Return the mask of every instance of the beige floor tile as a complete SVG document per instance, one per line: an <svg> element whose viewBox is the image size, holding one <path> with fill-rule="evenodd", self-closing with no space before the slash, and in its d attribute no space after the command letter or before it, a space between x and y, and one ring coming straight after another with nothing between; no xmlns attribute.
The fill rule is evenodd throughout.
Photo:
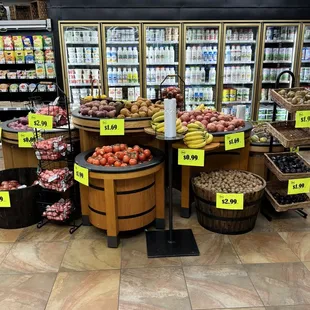
<svg viewBox="0 0 310 310"><path fill-rule="evenodd" d="M46 310L83 310L87 309L92 310L117 310L118 304L118 296L120 276L120 271L116 270L107 270L103 271L73 272L60 272L57 277L50 297L47 305Z"/></svg>
<svg viewBox="0 0 310 310"><path fill-rule="evenodd" d="M295 254L299 257L301 261L310 261L310 232L280 232L279 234L285 241Z"/></svg>
<svg viewBox="0 0 310 310"><path fill-rule="evenodd" d="M265 306L273 306L306 304L310 304L310 273L302 263L281 263L277 264L264 264L244 265L256 289L264 303Z"/></svg>
<svg viewBox="0 0 310 310"><path fill-rule="evenodd" d="M136 236L130 237L126 239L122 239L122 268L131 268L152 267L175 266L181 266L181 259L177 257L161 258L148 258L147 255L146 238L144 232Z"/></svg>
<svg viewBox="0 0 310 310"><path fill-rule="evenodd" d="M15 242L23 230L23 228L19 229L0 229L0 242Z"/></svg>
<svg viewBox="0 0 310 310"><path fill-rule="evenodd" d="M61 268L62 271L85 271L109 269L119 269L121 262L121 245L117 248L108 248L105 240L96 239L92 240L88 239L82 239L80 240L72 240L69 244L62 263Z"/></svg>
<svg viewBox="0 0 310 310"><path fill-rule="evenodd" d="M304 262L304 264L309 271L310 271L310 262Z"/></svg>
<svg viewBox="0 0 310 310"><path fill-rule="evenodd" d="M0 243L0 264L3 261L9 252L13 245L13 243Z"/></svg>
<svg viewBox="0 0 310 310"><path fill-rule="evenodd" d="M269 222L260 212L257 217L256 223L254 229L253 228L252 232L274 232L275 230L273 226L272 227L272 222Z"/></svg>
<svg viewBox="0 0 310 310"><path fill-rule="evenodd" d="M67 243L63 242L40 242L34 243L22 242L20 243L15 243L10 251L6 257L3 261L0 266L0 273L28 273L51 272L58 272L60 264L63 258L67 245Z"/></svg>
<svg viewBox="0 0 310 310"><path fill-rule="evenodd" d="M266 310L310 310L310 305L298 305L294 306L285 306L267 307Z"/></svg>
<svg viewBox="0 0 310 310"><path fill-rule="evenodd" d="M169 267L167 268L154 268L132 269L123 269L121 272L121 278L119 302L119 310L182 310L190 310L191 308L182 269L178 267Z"/></svg>
<svg viewBox="0 0 310 310"><path fill-rule="evenodd" d="M241 264L239 259L229 240L228 236L212 233L213 234L194 235L200 252L200 256L182 257L181 259L183 265L201 265L224 264Z"/></svg>
<svg viewBox="0 0 310 310"><path fill-rule="evenodd" d="M289 262L294 262L299 261L298 257L294 254L280 236L276 233L249 233L245 234L236 236L231 236L229 237L234 247L237 252L242 263L246 264L255 263L266 263Z"/></svg>
<svg viewBox="0 0 310 310"><path fill-rule="evenodd" d="M192 306L193 309L210 309L236 307L258 307L263 305L252 284L244 268L240 265L232 265L228 266L187 266L183 268Z"/></svg>
<svg viewBox="0 0 310 310"><path fill-rule="evenodd" d="M5 310L44 310L56 277L56 274L50 273L45 273L43 274L32 274L10 275L1 275L0 288L0 309Z"/></svg>
<svg viewBox="0 0 310 310"><path fill-rule="evenodd" d="M294 211L290 211L286 212L283 212L279 214L280 218L278 219L274 219L271 223L272 226L275 231L280 232L301 231L310 231L310 216L306 219L302 217ZM310 214L310 209L303 210L309 214Z"/></svg>
<svg viewBox="0 0 310 310"><path fill-rule="evenodd" d="M67 226L62 226L50 224L49 223L44 226L39 229L38 229L36 225L31 226L24 229L20 235L17 241L22 242L39 242L60 241L68 241L70 240L72 235L69 232L69 227Z"/></svg>
<svg viewBox="0 0 310 310"><path fill-rule="evenodd" d="M82 226L77 230L76 230L72 236L72 239L78 240L79 239L99 239L104 240L105 243L106 241L106 231L93 226Z"/></svg>
<svg viewBox="0 0 310 310"><path fill-rule="evenodd" d="M264 310L267 308L263 307L249 307L251 308L245 307L247 308L241 307L243 308L225 308L225 310ZM214 310L221 310L218 308L216 309L211 309ZM199 309L202 310L206 310L204 309Z"/></svg>

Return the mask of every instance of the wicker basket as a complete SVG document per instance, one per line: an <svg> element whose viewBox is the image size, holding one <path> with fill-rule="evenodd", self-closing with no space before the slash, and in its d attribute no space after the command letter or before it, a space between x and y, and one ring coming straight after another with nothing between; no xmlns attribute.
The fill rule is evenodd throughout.
<svg viewBox="0 0 310 310"><path fill-rule="evenodd" d="M255 176L262 181L262 187L256 192L248 193L244 194L244 206L243 210L229 210L216 208L216 192L200 188L195 185L192 178L192 186L194 194L198 221L203 227L211 231L224 234L242 234L251 231L255 225L257 216L260 209L260 204L266 184L264 179L257 175L246 171L241 171Z"/></svg>
<svg viewBox="0 0 310 310"><path fill-rule="evenodd" d="M32 19L42 19L40 20L46 19L48 18L47 9L47 4L45 0L35 0L37 1L32 1L30 5L31 11L31 15Z"/></svg>
<svg viewBox="0 0 310 310"><path fill-rule="evenodd" d="M31 10L29 5L11 5L13 6L9 6L10 10L10 15L12 20L27 20L31 19Z"/></svg>
<svg viewBox="0 0 310 310"><path fill-rule="evenodd" d="M272 135L278 139L285 148L295 147L297 146L310 144L310 128L295 128L295 121L278 121L280 122L275 122L267 123L267 129L270 133Z"/></svg>
<svg viewBox="0 0 310 310"><path fill-rule="evenodd" d="M271 172L275 174L278 180L282 181L286 181L290 179L303 178L305 178L310 177L310 172L298 173L285 173L281 172L281 171L271 159L270 157L273 156L281 155L282 156L287 155L291 155L292 153L290 152L284 152L280 153L266 153L264 154L265 158L265 164ZM299 157L307 167L310 167L310 166L306 160L298 153L294 153L295 154Z"/></svg>
<svg viewBox="0 0 310 310"><path fill-rule="evenodd" d="M272 89L271 92L271 98L280 106L284 108L289 112L291 113L302 110L309 110L310 108L310 104L297 104L295 105L288 101L277 92L281 90L282 89ZM286 89L284 90L293 91L299 91L306 90L306 88L302 87L297 87L299 88L294 88Z"/></svg>
<svg viewBox="0 0 310 310"><path fill-rule="evenodd" d="M292 204L282 205L277 202L274 198L272 194L272 193L277 192L282 195L287 195L287 190L288 184L287 182L271 181L272 182L268 182L265 190L267 199L268 199L274 208L277 212L284 212L290 210L306 208L310 207L310 200L309 195L304 194L308 197L308 201Z"/></svg>

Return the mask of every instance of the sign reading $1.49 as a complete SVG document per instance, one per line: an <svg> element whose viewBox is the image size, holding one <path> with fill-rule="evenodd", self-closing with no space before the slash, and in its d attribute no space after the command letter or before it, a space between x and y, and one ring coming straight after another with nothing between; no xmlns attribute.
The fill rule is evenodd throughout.
<svg viewBox="0 0 310 310"><path fill-rule="evenodd" d="M244 132L241 132L237 133L229 134L225 135L225 151L242 148L245 146L245 139Z"/></svg>
<svg viewBox="0 0 310 310"><path fill-rule="evenodd" d="M90 185L89 184L89 172L87 168L84 168L75 163L74 166L74 179L78 182L86 186Z"/></svg>

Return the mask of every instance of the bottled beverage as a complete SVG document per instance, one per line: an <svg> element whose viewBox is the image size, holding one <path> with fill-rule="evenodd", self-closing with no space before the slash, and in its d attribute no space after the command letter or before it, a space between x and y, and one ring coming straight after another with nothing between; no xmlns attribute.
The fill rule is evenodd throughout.
<svg viewBox="0 0 310 310"><path fill-rule="evenodd" d="M191 53L192 55L192 63L196 63L197 61L197 51L196 46L193 46L192 49Z"/></svg>
<svg viewBox="0 0 310 310"><path fill-rule="evenodd" d="M127 77L129 85L130 84L133 82L133 78L132 69L130 68L128 68Z"/></svg>
<svg viewBox="0 0 310 310"><path fill-rule="evenodd" d="M205 73L205 69L202 67L200 70L200 81L201 83L205 83L205 79L206 75Z"/></svg>
<svg viewBox="0 0 310 310"><path fill-rule="evenodd" d="M188 101L190 104L193 100L193 90L190 86L190 88L188 88Z"/></svg>
<svg viewBox="0 0 310 310"><path fill-rule="evenodd" d="M248 61L247 52L246 46L242 46L241 49L241 61L245 62Z"/></svg>
<svg viewBox="0 0 310 310"><path fill-rule="evenodd" d="M128 62L128 51L126 47L123 47L123 55L122 59L124 64L127 64Z"/></svg>
<svg viewBox="0 0 310 310"><path fill-rule="evenodd" d="M240 70L240 80L242 81L246 81L246 71L245 66L242 66Z"/></svg>
<svg viewBox="0 0 310 310"><path fill-rule="evenodd" d="M236 52L235 50L236 56L236 61L241 61L241 49L240 45L237 45L236 48Z"/></svg>
<svg viewBox="0 0 310 310"><path fill-rule="evenodd" d="M147 82L148 84L151 83L151 69L149 68L147 68Z"/></svg>
<svg viewBox="0 0 310 310"><path fill-rule="evenodd" d="M169 53L169 62L174 63L175 61L175 54L174 47L172 46L170 46Z"/></svg>
<svg viewBox="0 0 310 310"><path fill-rule="evenodd" d="M278 60L279 48L273 48L272 50L273 56L273 60Z"/></svg>
<svg viewBox="0 0 310 310"><path fill-rule="evenodd" d="M273 28L271 27L267 27L266 32L266 40L269 41L273 40Z"/></svg>
<svg viewBox="0 0 310 310"><path fill-rule="evenodd" d="M215 67L211 67L209 73L209 83L215 83L216 81L216 72Z"/></svg>
<svg viewBox="0 0 310 310"><path fill-rule="evenodd" d="M111 28L108 28L107 33L107 42L110 42L111 40L112 32Z"/></svg>
<svg viewBox="0 0 310 310"><path fill-rule="evenodd" d="M118 84L122 84L123 83L122 72L121 68L118 68L117 77L117 82Z"/></svg>
<svg viewBox="0 0 310 310"><path fill-rule="evenodd" d="M116 63L117 61L117 55L116 48L114 47L112 47L112 63Z"/></svg>
<svg viewBox="0 0 310 310"><path fill-rule="evenodd" d="M193 29L192 32L192 41L197 41L197 33L196 29Z"/></svg>
<svg viewBox="0 0 310 310"><path fill-rule="evenodd" d="M234 81L239 82L239 80L237 78L237 67L233 66L231 68L231 77L230 81Z"/></svg>
<svg viewBox="0 0 310 310"><path fill-rule="evenodd" d="M155 89L156 88L151 88L151 98L154 99L156 98Z"/></svg>
<svg viewBox="0 0 310 310"><path fill-rule="evenodd" d="M202 63L202 58L203 54L202 56L202 50L201 46L198 46L197 51L197 61L198 63Z"/></svg>
<svg viewBox="0 0 310 310"><path fill-rule="evenodd" d="M133 83L137 84L138 82L138 73L137 68L134 68L133 70L132 77Z"/></svg>
<svg viewBox="0 0 310 310"><path fill-rule="evenodd" d="M208 28L205 32L205 40L209 41L210 39L210 31Z"/></svg>
<svg viewBox="0 0 310 310"><path fill-rule="evenodd" d="M111 83L116 84L118 83L117 71L116 68L113 68L112 74L113 80L114 81Z"/></svg>
<svg viewBox="0 0 310 310"><path fill-rule="evenodd" d="M152 68L151 69L151 83L156 83L156 72L154 67Z"/></svg>
<svg viewBox="0 0 310 310"><path fill-rule="evenodd" d="M203 62L206 63L208 62L208 51L206 46L204 46L202 50L203 56Z"/></svg>
<svg viewBox="0 0 310 310"><path fill-rule="evenodd" d="M123 83L126 84L128 83L128 75L127 70L125 67L123 70Z"/></svg>
<svg viewBox="0 0 310 310"><path fill-rule="evenodd" d="M186 36L186 40L187 42L191 42L192 38L192 30L191 29L187 29Z"/></svg>
<svg viewBox="0 0 310 310"><path fill-rule="evenodd" d="M231 41L232 39L232 29L230 28L228 28L226 32L226 39L227 41Z"/></svg>
<svg viewBox="0 0 310 310"><path fill-rule="evenodd" d="M226 83L231 81L232 75L231 77L232 69L231 67L226 67Z"/></svg>
<svg viewBox="0 0 310 310"><path fill-rule="evenodd" d="M210 34L210 39L211 41L215 41L215 33L214 29L211 29Z"/></svg>
<svg viewBox="0 0 310 310"><path fill-rule="evenodd" d="M166 75L166 71L164 67L163 66L160 70L160 76L161 74L160 80L163 81L165 79Z"/></svg>
<svg viewBox="0 0 310 310"><path fill-rule="evenodd" d="M201 29L197 29L197 41L202 41L203 37L202 36L202 30Z"/></svg>
<svg viewBox="0 0 310 310"><path fill-rule="evenodd" d="M113 79L112 68L110 68L112 67L108 68L108 83L109 85L113 84Z"/></svg>
<svg viewBox="0 0 310 310"><path fill-rule="evenodd" d="M215 63L217 60L217 46L214 46L213 49L213 53L212 57L213 55L212 59Z"/></svg>
<svg viewBox="0 0 310 310"><path fill-rule="evenodd" d="M248 33L248 39L249 41L253 41L254 39L254 34L252 29L250 29Z"/></svg>
<svg viewBox="0 0 310 310"><path fill-rule="evenodd" d="M120 63L118 64L122 63L123 59L123 55L122 48L120 47L118 47L117 52L117 63Z"/></svg>
<svg viewBox="0 0 310 310"><path fill-rule="evenodd" d="M156 73L156 83L159 84L161 83L161 71L159 67L156 67L155 71Z"/></svg>
<svg viewBox="0 0 310 310"><path fill-rule="evenodd" d="M191 63L192 59L191 61L191 49L189 45L186 49L186 63Z"/></svg>
<svg viewBox="0 0 310 310"><path fill-rule="evenodd" d="M215 30L215 41L218 41L218 30ZM213 91L211 88L212 92L213 92Z"/></svg>
<svg viewBox="0 0 310 310"><path fill-rule="evenodd" d="M164 50L164 62L167 63L168 63L169 59L169 48L167 45Z"/></svg>
<svg viewBox="0 0 310 310"><path fill-rule="evenodd" d="M232 45L231 50L231 62L235 62L236 60L236 50L235 45Z"/></svg>
<svg viewBox="0 0 310 310"><path fill-rule="evenodd" d="M213 99L213 89L211 87L207 87L209 88L206 88L206 101L212 101Z"/></svg>
<svg viewBox="0 0 310 310"><path fill-rule="evenodd" d="M165 54L164 49L164 48L162 45L159 50L160 54L160 63L164 63Z"/></svg>
<svg viewBox="0 0 310 310"><path fill-rule="evenodd" d="M199 99L199 88L196 88L195 86L194 91L194 102L197 103Z"/></svg>
<svg viewBox="0 0 310 310"><path fill-rule="evenodd" d="M133 63L137 64L139 62L138 59L138 52L137 47L134 47L133 50Z"/></svg>
<svg viewBox="0 0 310 310"><path fill-rule="evenodd" d="M190 68L187 67L185 73L185 84L189 85L191 82L191 72Z"/></svg>
<svg viewBox="0 0 310 310"><path fill-rule="evenodd" d="M252 59L252 49L250 45L249 44L246 48L246 55L247 61L251 61Z"/></svg>
<svg viewBox="0 0 310 310"><path fill-rule="evenodd" d="M248 82L251 82L252 80L252 73L251 66L246 66L245 76L245 80Z"/></svg>
<svg viewBox="0 0 310 310"><path fill-rule="evenodd" d="M280 34L280 39L282 40L286 40L287 38L287 29L288 31L287 27L281 27Z"/></svg>
<svg viewBox="0 0 310 310"><path fill-rule="evenodd" d="M230 46L228 45L226 45L225 54L225 62L231 62L231 53Z"/></svg>
<svg viewBox="0 0 310 310"><path fill-rule="evenodd" d="M234 41L238 41L238 32L236 28L233 32L233 36L232 40Z"/></svg>
<svg viewBox="0 0 310 310"><path fill-rule="evenodd" d="M152 64L156 61L154 61L155 59L154 50L152 46L150 47L149 48L149 57L148 55L149 64Z"/></svg>
<svg viewBox="0 0 310 310"><path fill-rule="evenodd" d="M200 103L203 102L204 94L204 88L199 88L199 96L198 100Z"/></svg>
<svg viewBox="0 0 310 310"><path fill-rule="evenodd" d="M107 62L108 64L112 63L112 52L110 47L107 47L106 52Z"/></svg>
<svg viewBox="0 0 310 310"><path fill-rule="evenodd" d="M157 47L155 47L154 52L154 56L155 62L156 64L160 63L160 55L159 48Z"/></svg>
<svg viewBox="0 0 310 310"><path fill-rule="evenodd" d="M213 56L213 52L212 47L210 44L207 48L207 53L208 57L207 55L208 62L212 62Z"/></svg>

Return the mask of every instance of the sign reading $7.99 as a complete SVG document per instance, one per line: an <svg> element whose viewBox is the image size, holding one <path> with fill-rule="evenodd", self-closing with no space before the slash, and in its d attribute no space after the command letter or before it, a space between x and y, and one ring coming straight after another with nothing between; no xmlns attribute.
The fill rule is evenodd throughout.
<svg viewBox="0 0 310 310"><path fill-rule="evenodd" d="M29 113L28 117L29 123L29 127L42 129L46 129L46 130L54 128L53 127L53 116L48 115L44 115Z"/></svg>
<svg viewBox="0 0 310 310"><path fill-rule="evenodd" d="M244 206L244 195L241 193L236 193L238 194L232 193L216 193L216 208L222 209L237 210L243 210Z"/></svg>
<svg viewBox="0 0 310 310"><path fill-rule="evenodd" d="M124 127L124 119L100 119L100 135L105 136L113 136L122 135L126 134L123 132L125 131Z"/></svg>
<svg viewBox="0 0 310 310"><path fill-rule="evenodd" d="M237 133L229 134L225 135L225 151L241 148L243 148L245 145L245 141L244 132L239 132L241 133Z"/></svg>
<svg viewBox="0 0 310 310"><path fill-rule="evenodd" d="M178 149L178 165L193 166L199 166L203 167L204 166L205 152L204 150L188 149Z"/></svg>

